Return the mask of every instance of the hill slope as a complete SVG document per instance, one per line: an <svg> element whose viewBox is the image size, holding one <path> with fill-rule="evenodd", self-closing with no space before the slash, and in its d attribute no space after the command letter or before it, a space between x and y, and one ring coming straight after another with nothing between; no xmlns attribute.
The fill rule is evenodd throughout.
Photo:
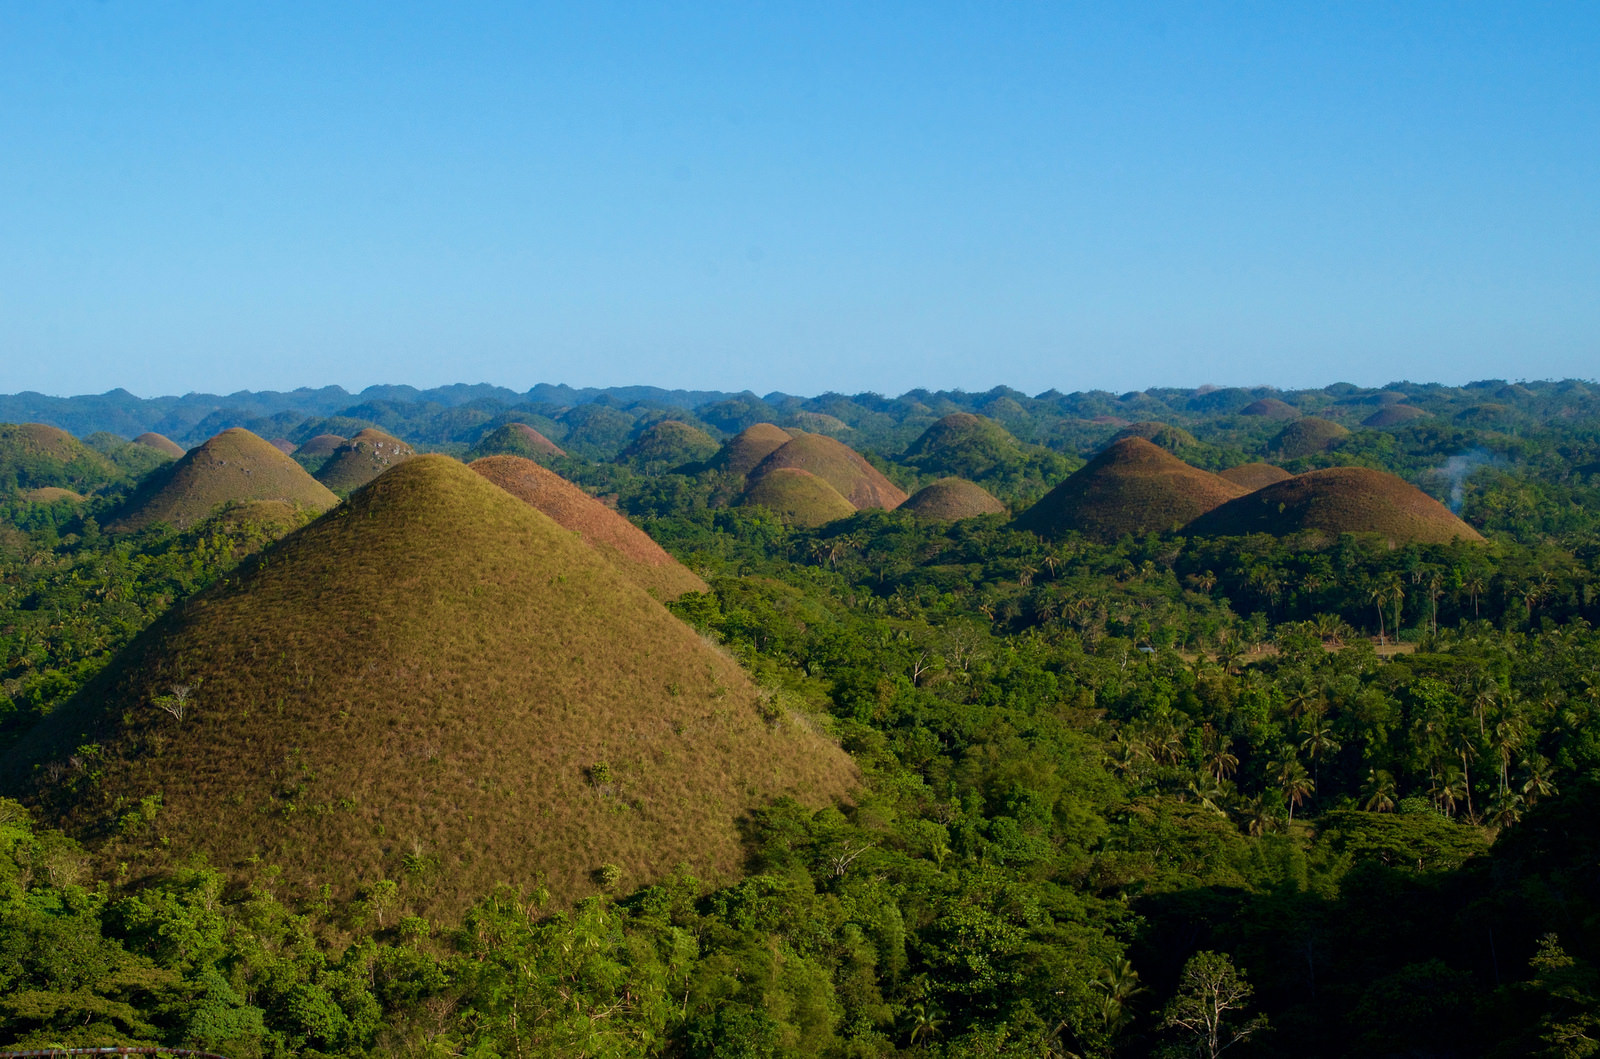
<svg viewBox="0 0 1600 1059"><path fill-rule="evenodd" d="M82 492L117 477L117 469L106 457L83 444L66 432L44 424L28 423L17 425L0 423L0 492L45 487L60 487Z"/></svg>
<svg viewBox="0 0 1600 1059"><path fill-rule="evenodd" d="M1319 417L1309 416L1290 422L1269 444L1269 451L1280 458L1291 459L1311 455L1325 451L1335 442L1350 435L1350 431L1338 424Z"/></svg>
<svg viewBox="0 0 1600 1059"><path fill-rule="evenodd" d="M767 508L784 520L803 527L812 528L853 514L858 510L827 481L804 469L783 467L774 469L752 480L738 502L739 506L759 506Z"/></svg>
<svg viewBox="0 0 1600 1059"><path fill-rule="evenodd" d="M1218 472L1219 477L1252 491L1292 477L1291 473L1272 464L1253 462L1234 466Z"/></svg>
<svg viewBox="0 0 1600 1059"><path fill-rule="evenodd" d="M996 466L1017 462L1024 457L1020 444L1002 425L987 418L968 413L952 413L935 422L909 446L901 458L902 462L926 473L942 473L971 479L979 477Z"/></svg>
<svg viewBox="0 0 1600 1059"><path fill-rule="evenodd" d="M414 451L409 445L376 428L367 428L356 434L332 453L316 474L317 480L336 493L347 493L373 480L392 466L414 456Z"/></svg>
<svg viewBox="0 0 1600 1059"><path fill-rule="evenodd" d="M132 444L146 446L174 459L181 459L187 451L164 435L153 432L146 432L134 438Z"/></svg>
<svg viewBox="0 0 1600 1059"><path fill-rule="evenodd" d="M231 428L189 451L183 458L152 473L118 511L108 528L118 532L133 532L160 520L182 529L204 519L225 503L262 500L282 501L320 513L337 503L337 498L294 461L265 440L242 428Z"/></svg>
<svg viewBox="0 0 1600 1059"><path fill-rule="evenodd" d="M569 531L575 532L609 559L631 580L667 601L687 593L707 591L708 586L626 518L574 484L529 459L513 456L490 456L471 462L471 469L515 497L525 501Z"/></svg>
<svg viewBox="0 0 1600 1059"><path fill-rule="evenodd" d="M1151 442L1139 437L1128 437L1115 442L1017 518L1012 525L1048 537L1074 530L1102 540L1114 540L1125 534L1166 531L1183 526L1202 513L1246 492L1241 486L1187 464Z"/></svg>
<svg viewBox="0 0 1600 1059"><path fill-rule="evenodd" d="M663 420L646 429L618 455L617 461L645 471L667 470L702 462L714 456L720 447L717 441L703 430L678 420Z"/></svg>
<svg viewBox="0 0 1600 1059"><path fill-rule="evenodd" d="M954 521L983 515L1004 513L1007 507L980 486L962 478L948 477L931 483L911 496L901 507L921 518L932 520Z"/></svg>
<svg viewBox="0 0 1600 1059"><path fill-rule="evenodd" d="M753 481L780 468L806 470L827 482L857 509L870 508L893 509L906 500L908 496L855 451L837 440L819 434L800 434L772 452L748 476Z"/></svg>
<svg viewBox="0 0 1600 1059"><path fill-rule="evenodd" d="M1258 533L1285 535L1310 530L1328 533L1377 533L1397 542L1444 543L1453 539L1482 540L1481 536L1435 500L1396 476L1367 468L1337 467L1311 471L1269 486L1224 504L1194 520L1184 532L1195 535L1234 536Z"/></svg>
<svg viewBox="0 0 1600 1059"><path fill-rule="evenodd" d="M708 462L708 468L742 477L747 475L769 455L792 439L792 435L782 428L770 423L757 423L747 428L728 440Z"/></svg>
<svg viewBox="0 0 1600 1059"><path fill-rule="evenodd" d="M547 886L560 901L596 891L591 873L612 863L628 887L686 865L702 878L733 875L742 864L737 818L750 807L787 794L816 806L848 794L858 779L852 762L808 724L770 710L743 672L570 532L447 456L428 455L394 467L339 508L248 562L229 581L176 608L132 644L81 694L35 729L0 764L0 786L21 791L49 818L89 834L130 800L161 792L160 830L176 855L199 847L221 870L244 878L258 860L282 869L281 884L300 897L327 883L337 898L384 876L403 880L402 896L421 914L449 914L500 882ZM77 794L52 784L50 767L86 741L100 745L98 782ZM154 842L106 850L122 859L165 856Z"/></svg>
<svg viewBox="0 0 1600 1059"><path fill-rule="evenodd" d="M469 460L497 455L517 456L532 459L567 456L566 452L542 433L529 425L520 422L506 424L487 433L467 453Z"/></svg>

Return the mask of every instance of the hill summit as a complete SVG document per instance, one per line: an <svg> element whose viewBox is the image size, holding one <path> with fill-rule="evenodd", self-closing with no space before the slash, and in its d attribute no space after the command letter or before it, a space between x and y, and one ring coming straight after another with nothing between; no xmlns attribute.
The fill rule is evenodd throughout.
<svg viewBox="0 0 1600 1059"><path fill-rule="evenodd" d="M739 506L760 506L768 509L785 521L806 528L813 528L855 514L858 509L826 480L805 469L793 467L778 467L752 479L738 501Z"/></svg>
<svg viewBox="0 0 1600 1059"><path fill-rule="evenodd" d="M472 459L497 455L509 455L534 459L567 456L566 451L557 445L541 432L525 423L517 422L503 425L485 434L467 454Z"/></svg>
<svg viewBox="0 0 1600 1059"><path fill-rule="evenodd" d="M728 440L706 465L712 469L742 477L749 475L766 457L791 440L793 436L786 430L773 424L764 422L752 425Z"/></svg>
<svg viewBox="0 0 1600 1059"><path fill-rule="evenodd" d="M801 433L771 452L748 475L753 482L777 469L795 469L804 470L824 480L857 509L870 508L893 509L906 500L908 496L856 451L836 440L819 434Z"/></svg>
<svg viewBox="0 0 1600 1059"><path fill-rule="evenodd" d="M1396 476L1368 468L1336 467L1311 471L1267 486L1220 506L1196 519L1185 531L1193 535L1234 536L1263 533L1282 536L1305 531L1329 533L1376 533L1399 543L1446 543L1455 539L1478 541L1483 537L1437 501Z"/></svg>
<svg viewBox="0 0 1600 1059"><path fill-rule="evenodd" d="M134 438L132 444L144 446L155 450L174 459L181 459L187 451L164 435L154 432L146 432Z"/></svg>
<svg viewBox="0 0 1600 1059"><path fill-rule="evenodd" d="M335 450L317 472L317 480L336 493L343 494L370 482L392 466L415 455L414 450L407 444L379 429L369 427L359 432Z"/></svg>
<svg viewBox="0 0 1600 1059"><path fill-rule="evenodd" d="M849 795L858 777L848 757L806 722L767 703L741 670L569 531L451 458L427 454L393 468L332 512L251 560L230 579L175 609L143 634L77 697L38 726L0 763L0 782L75 831L91 831L141 797L161 793L160 829L175 851L202 849L220 869L245 877L257 861L280 868L283 883L308 896L326 883L339 898L381 878L400 878L418 914L451 914L498 883L545 885L562 901L596 891L601 868L633 886L686 865L703 878L732 875L742 865L738 817L754 806L785 795L816 806ZM98 781L84 794L53 785L51 767L88 741L98 745ZM109 850L113 856L161 858L161 846Z"/></svg>
<svg viewBox="0 0 1600 1059"><path fill-rule="evenodd" d="M1072 530L1109 542L1129 533L1161 532L1181 527L1202 513L1246 492L1241 486L1187 464L1154 443L1135 435L1116 441L1018 517L1012 525L1050 538Z"/></svg>
<svg viewBox="0 0 1600 1059"><path fill-rule="evenodd" d="M471 469L510 494L532 505L564 528L577 534L607 557L633 581L667 601L689 592L707 591L705 582L678 562L637 526L573 483L527 458L503 455L480 458L469 465Z"/></svg>
<svg viewBox="0 0 1600 1059"><path fill-rule="evenodd" d="M946 477L929 484L910 497L900 508L924 519L943 521L954 521L984 515L1005 513L1006 507L985 489L973 482L957 477Z"/></svg>
<svg viewBox="0 0 1600 1059"><path fill-rule="evenodd" d="M301 466L267 441L242 428L230 428L186 453L184 457L149 474L116 514L108 528L120 532L136 531L159 521L181 529L207 518L225 503L250 501L279 501L320 513L337 503L337 497L311 477Z"/></svg>

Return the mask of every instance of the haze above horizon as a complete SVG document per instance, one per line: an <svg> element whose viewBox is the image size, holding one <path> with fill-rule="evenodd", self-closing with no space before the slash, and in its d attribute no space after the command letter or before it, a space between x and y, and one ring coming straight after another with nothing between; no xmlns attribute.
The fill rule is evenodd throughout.
<svg viewBox="0 0 1600 1059"><path fill-rule="evenodd" d="M522 390L540 381L805 393L1011 386L1027 391L1227 385L1593 377L1600 352L1600 8L1581 4L1421 4L1395 8L1234 4L1068 7L1059 4L667 7L289 3L252 7L71 2L9 6L0 30L0 392L96 393L120 386L141 394L486 381Z"/></svg>

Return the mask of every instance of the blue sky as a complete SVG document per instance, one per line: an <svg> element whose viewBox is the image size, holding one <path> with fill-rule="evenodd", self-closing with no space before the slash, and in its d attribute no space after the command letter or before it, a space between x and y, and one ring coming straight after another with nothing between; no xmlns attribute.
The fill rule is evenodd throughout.
<svg viewBox="0 0 1600 1059"><path fill-rule="evenodd" d="M643 384L801 393L1011 385L1023 390L1521 378L1600 375L1600 5L1520 3L847 4L181 3L164 0L18 0L0 7L0 391L159 393L367 383Z"/></svg>

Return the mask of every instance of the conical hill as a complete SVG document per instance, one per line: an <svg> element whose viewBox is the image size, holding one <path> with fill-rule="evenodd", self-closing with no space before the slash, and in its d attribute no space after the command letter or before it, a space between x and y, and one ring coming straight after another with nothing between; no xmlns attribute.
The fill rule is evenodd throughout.
<svg viewBox="0 0 1600 1059"><path fill-rule="evenodd" d="M347 439L342 436L334 434L320 434L309 439L295 450L295 454L305 457L325 457L330 456L346 443Z"/></svg>
<svg viewBox="0 0 1600 1059"><path fill-rule="evenodd" d="M564 457L568 453L538 430L524 423L517 422L503 425L485 434L468 453L468 457L473 459L497 455L509 455L536 459L550 457Z"/></svg>
<svg viewBox="0 0 1600 1059"><path fill-rule="evenodd" d="M801 468L779 467L752 479L738 502L738 506L764 506L785 521L809 529L856 514L856 507L823 478Z"/></svg>
<svg viewBox="0 0 1600 1059"><path fill-rule="evenodd" d="M999 423L978 415L959 412L943 417L930 426L906 450L900 461L927 473L940 473L968 477L977 477L996 467L1014 463L1023 458L1024 454L1019 442Z"/></svg>
<svg viewBox="0 0 1600 1059"><path fill-rule="evenodd" d="M716 455L720 448L718 442L703 430L678 420L664 420L650 426L619 454L617 461L645 471L665 470L703 462Z"/></svg>
<svg viewBox="0 0 1600 1059"><path fill-rule="evenodd" d="M1193 521L1185 530L1191 535L1234 536L1262 533L1282 536L1312 530L1333 535L1347 532L1378 534L1398 543L1445 543L1454 539L1477 541L1482 537L1434 499L1395 476L1369 468L1337 467L1311 471L1263 488L1218 507Z"/></svg>
<svg viewBox="0 0 1600 1059"><path fill-rule="evenodd" d="M1260 417L1286 420L1298 417L1300 413L1297 409L1280 399L1268 397L1255 401L1241 409L1238 414L1243 416Z"/></svg>
<svg viewBox="0 0 1600 1059"><path fill-rule="evenodd" d="M1234 466L1218 472L1220 477L1252 491L1292 477L1290 472L1269 463L1253 462Z"/></svg>
<svg viewBox="0 0 1600 1059"><path fill-rule="evenodd" d="M1361 422L1364 427L1382 429L1398 426L1428 416L1424 410L1408 404L1389 404L1370 415Z"/></svg>
<svg viewBox="0 0 1600 1059"><path fill-rule="evenodd" d="M753 481L776 469L785 468L805 470L828 482L857 509L872 508L893 509L906 500L908 496L856 451L836 440L819 434L799 434L768 455L748 476Z"/></svg>
<svg viewBox="0 0 1600 1059"><path fill-rule="evenodd" d="M120 533L138 530L159 521L183 529L209 516L225 503L259 500L280 501L320 513L337 503L337 498L294 461L270 443L242 428L231 428L214 437L148 476L115 516L109 528Z"/></svg>
<svg viewBox="0 0 1600 1059"><path fill-rule="evenodd" d="M84 492L119 477L118 469L105 456L79 441L67 432L45 424L29 423L25 424L0 424L0 493L31 488L55 487Z"/></svg>
<svg viewBox="0 0 1600 1059"><path fill-rule="evenodd" d="M1281 458L1290 459L1311 455L1325 451L1337 441L1350 435L1350 431L1341 425L1319 417L1309 416L1291 422L1270 442L1269 448L1273 454Z"/></svg>
<svg viewBox="0 0 1600 1059"><path fill-rule="evenodd" d="M912 495L901 507L921 518L930 520L953 521L984 515L1005 513L1007 507L979 485L961 478L948 477L933 482Z"/></svg>
<svg viewBox="0 0 1600 1059"><path fill-rule="evenodd" d="M414 450L407 444L377 428L368 428L359 432L334 451L317 472L317 480L336 493L345 494L373 480L392 466L415 455Z"/></svg>
<svg viewBox="0 0 1600 1059"><path fill-rule="evenodd" d="M561 901L595 892L600 869L615 865L625 888L662 876L681 864L708 880L736 874L743 859L737 820L751 808L787 794L815 807L849 794L858 779L852 762L808 723L771 707L739 668L569 531L451 458L426 454L396 466L338 508L249 561L232 578L175 609L139 638L78 696L31 731L0 764L0 786L23 792L41 814L79 833L92 833L143 796L162 795L158 829L168 847L114 839L104 854L134 863L200 849L222 870L243 878L269 865L296 895L312 896L325 883L339 899L380 878L402 879L401 896L417 915L449 915L498 883L547 887ZM80 794L54 783L64 761L86 742L96 744L97 783Z"/></svg>
<svg viewBox="0 0 1600 1059"><path fill-rule="evenodd" d="M708 586L626 518L569 481L529 459L515 456L490 456L471 462L471 469L510 494L532 505L564 528L577 534L607 557L634 582L664 600L675 599L686 593L707 591Z"/></svg>
<svg viewBox="0 0 1600 1059"><path fill-rule="evenodd" d="M134 438L132 443L153 449L174 459L181 459L187 451L164 435L154 432L146 432Z"/></svg>
<svg viewBox="0 0 1600 1059"><path fill-rule="evenodd" d="M1213 474L1188 465L1159 446L1138 436L1116 441L1017 518L1012 525L1049 537L1073 530L1101 540L1114 540L1125 534L1168 531L1183 526L1206 511L1244 493L1244 488Z"/></svg>
<svg viewBox="0 0 1600 1059"><path fill-rule="evenodd" d="M756 423L728 440L708 462L709 468L742 477L747 475L769 455L792 439L792 435L782 428L770 423Z"/></svg>

